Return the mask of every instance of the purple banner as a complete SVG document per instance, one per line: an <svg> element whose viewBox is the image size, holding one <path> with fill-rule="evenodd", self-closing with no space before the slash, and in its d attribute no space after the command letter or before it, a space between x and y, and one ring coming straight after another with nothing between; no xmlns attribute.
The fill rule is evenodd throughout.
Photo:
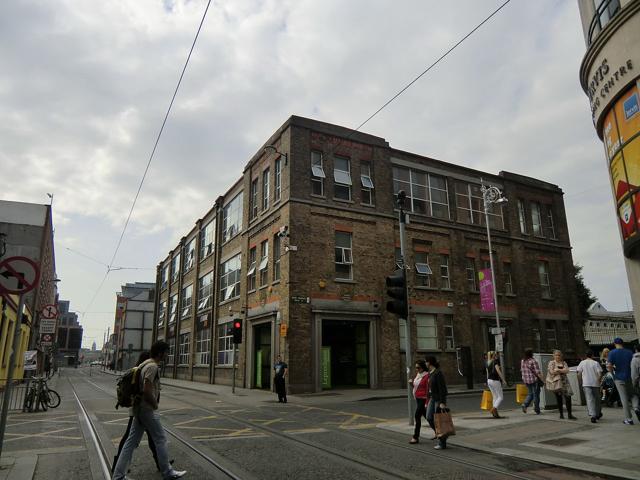
<svg viewBox="0 0 640 480"><path fill-rule="evenodd" d="M492 277L490 269L483 269L478 272L479 280L479 284L481 307L482 312L491 312L495 311L495 306L493 292L493 284Z"/></svg>

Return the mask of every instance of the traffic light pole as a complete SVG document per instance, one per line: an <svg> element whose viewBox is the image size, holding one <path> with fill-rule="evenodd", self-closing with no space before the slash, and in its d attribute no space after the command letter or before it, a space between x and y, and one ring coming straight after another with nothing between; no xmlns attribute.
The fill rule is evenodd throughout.
<svg viewBox="0 0 640 480"><path fill-rule="evenodd" d="M233 358L232 379L232 394L235 394L236 378L236 357L237 345L234 341L233 346Z"/></svg>
<svg viewBox="0 0 640 480"><path fill-rule="evenodd" d="M400 243L401 255L401 266L406 280L406 278L406 239L405 227L406 221L406 215L404 211L404 203L405 197L404 192L400 191L404 194L398 194L399 220ZM411 378L412 373L411 368L412 363L411 342L411 331L408 310L409 312L409 299L407 282L405 281L407 305L407 314L405 320L406 343L405 348L406 359L405 357L407 378ZM413 408L413 390L411 384L407 381L407 400L409 425L414 425Z"/></svg>

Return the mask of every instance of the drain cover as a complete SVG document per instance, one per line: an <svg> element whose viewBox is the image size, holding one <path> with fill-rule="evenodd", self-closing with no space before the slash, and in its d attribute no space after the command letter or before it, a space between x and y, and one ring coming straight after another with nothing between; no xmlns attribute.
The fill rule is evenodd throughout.
<svg viewBox="0 0 640 480"><path fill-rule="evenodd" d="M562 438L557 438L549 440L538 442L538 443L546 445L559 446L559 447L566 446L570 446L579 444L589 441L584 439L579 439L567 437L560 437Z"/></svg>

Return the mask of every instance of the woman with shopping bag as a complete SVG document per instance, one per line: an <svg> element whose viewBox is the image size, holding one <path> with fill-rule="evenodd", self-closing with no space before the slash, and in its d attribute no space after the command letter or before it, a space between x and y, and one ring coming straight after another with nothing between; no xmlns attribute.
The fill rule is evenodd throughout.
<svg viewBox="0 0 640 480"><path fill-rule="evenodd" d="M554 393L556 398L559 410L559 417L564 420L563 407L563 398L565 403L569 419L574 420L577 418L572 415L572 410L571 397L573 394L567 375L569 372L568 364L563 360L563 356L561 350L554 350L553 353L554 358L548 363L547 374L545 382L546 389Z"/></svg>
<svg viewBox="0 0 640 480"><path fill-rule="evenodd" d="M429 401L427 409L427 421L436 434L439 443L433 448L437 449L445 449L448 436L454 434L450 413L446 407L446 399L448 392L444 376L439 368L439 364L434 356L429 356L425 359L428 372L430 377L429 382ZM436 416L438 416L438 420L436 423Z"/></svg>
<svg viewBox="0 0 640 480"><path fill-rule="evenodd" d="M428 401L429 381L429 373L426 364L423 360L417 360L415 364L416 376L414 379L410 379L409 382L413 389L413 394L416 401L415 422L414 434L409 443L414 444L419 443L422 416L426 418L426 410Z"/></svg>

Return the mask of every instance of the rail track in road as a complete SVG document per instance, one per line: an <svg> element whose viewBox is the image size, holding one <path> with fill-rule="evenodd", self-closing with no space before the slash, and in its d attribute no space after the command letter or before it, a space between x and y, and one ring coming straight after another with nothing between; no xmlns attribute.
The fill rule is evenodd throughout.
<svg viewBox="0 0 640 480"><path fill-rule="evenodd" d="M425 478L421 475L395 469L384 464L378 460L369 458L314 441L265 425L261 425L236 415L209 408L171 392L170 390L181 390L175 387L165 386L163 390L163 396L182 403L200 411L222 417L244 427L267 434L312 453L325 455L356 468L369 475L373 474L376 478L397 478L406 479ZM532 462L517 459L518 462L539 466L526 472L515 472L494 466L475 462L442 452L433 451L409 445L385 438L379 438L359 432L332 427L327 427L322 430L335 434L357 440L366 452L366 443L376 444L378 450L381 445L388 449L390 447L399 453L424 456L436 462L425 462L426 465L437 463L458 465L467 472L474 471L478 474L482 472L488 474L490 478L511 478L525 480L548 478L550 467ZM171 428L164 427L170 436L202 459L224 472L230 478L240 478L218 463L200 446L201 440L186 439ZM92 386L111 396L115 396L114 391L85 379ZM316 424L300 421L304 426L317 428ZM544 471L546 475L536 475L536 470ZM372 448L371 452L377 450Z"/></svg>

